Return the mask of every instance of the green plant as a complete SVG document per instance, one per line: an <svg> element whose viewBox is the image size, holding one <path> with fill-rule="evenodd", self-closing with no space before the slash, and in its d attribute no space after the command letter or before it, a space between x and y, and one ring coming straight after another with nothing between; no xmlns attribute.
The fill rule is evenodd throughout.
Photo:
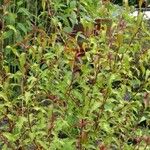
<svg viewBox="0 0 150 150"><path fill-rule="evenodd" d="M82 1L45 0L37 1L23 0L4 1L1 10L3 11L1 18L3 25L0 36L1 40L0 63L0 141L1 149L5 150L18 149L73 150L77 149L81 150L85 149L89 150L120 149L128 150L131 149L149 149L150 145L150 138L149 134L150 122L150 101L150 69L149 65L150 61L150 49L149 38L150 34L147 26L147 22L143 20L143 16L140 12L137 18L130 16L130 8L119 8L110 3L102 4L102 2L96 0L94 4L91 0ZM120 13L115 16L113 15L117 8Z"/></svg>

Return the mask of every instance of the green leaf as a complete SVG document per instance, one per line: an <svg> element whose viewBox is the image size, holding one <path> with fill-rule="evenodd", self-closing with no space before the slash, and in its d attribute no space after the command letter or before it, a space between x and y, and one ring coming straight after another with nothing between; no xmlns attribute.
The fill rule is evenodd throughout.
<svg viewBox="0 0 150 150"><path fill-rule="evenodd" d="M29 133L30 141L33 141L35 139L36 135L35 133L31 132Z"/></svg>
<svg viewBox="0 0 150 150"><path fill-rule="evenodd" d="M20 7L23 3L23 1L19 1L18 3L17 1L17 5Z"/></svg>
<svg viewBox="0 0 150 150"><path fill-rule="evenodd" d="M26 53L23 53L19 56L20 68L23 72L24 68L25 70L24 66L26 62Z"/></svg>
<svg viewBox="0 0 150 150"><path fill-rule="evenodd" d="M72 29L71 27L65 27L63 28L64 32L69 33L73 30Z"/></svg>
<svg viewBox="0 0 150 150"><path fill-rule="evenodd" d="M140 25L143 19L143 13L141 12L139 12L137 18L137 30Z"/></svg>
<svg viewBox="0 0 150 150"><path fill-rule="evenodd" d="M142 59L139 64L141 71L142 71L142 75L144 75L146 70L145 69L144 65L142 61Z"/></svg>
<svg viewBox="0 0 150 150"><path fill-rule="evenodd" d="M91 106L90 110L90 114L91 113L99 108L101 104L100 102L96 102Z"/></svg>
<svg viewBox="0 0 150 150"><path fill-rule="evenodd" d="M23 127L24 123L27 122L27 118L23 116L19 116L17 122L16 123L16 127L19 132L20 132L20 131Z"/></svg>
<svg viewBox="0 0 150 150"><path fill-rule="evenodd" d="M140 123L146 120L147 118L144 116L143 115L139 122Z"/></svg>
<svg viewBox="0 0 150 150"><path fill-rule="evenodd" d="M6 93L2 92L0 92L0 98L4 100L4 101L8 101L8 97L7 97Z"/></svg>
<svg viewBox="0 0 150 150"><path fill-rule="evenodd" d="M16 28L12 25L7 25L8 26L5 26L11 30L13 30L16 35L17 33L17 32Z"/></svg>
<svg viewBox="0 0 150 150"><path fill-rule="evenodd" d="M104 121L100 122L100 123L102 130L106 131L108 133L109 132L110 134L111 128L108 122Z"/></svg>
<svg viewBox="0 0 150 150"><path fill-rule="evenodd" d="M30 18L31 16L30 12L25 8L21 7L20 9L19 7L18 13L22 13Z"/></svg>
<svg viewBox="0 0 150 150"><path fill-rule="evenodd" d="M18 23L17 26L26 34L27 33L27 29L26 28L22 23Z"/></svg>
<svg viewBox="0 0 150 150"><path fill-rule="evenodd" d="M37 111L40 111L44 114L48 113L43 109L44 108L38 107L34 106L36 107L32 108Z"/></svg>
<svg viewBox="0 0 150 150"><path fill-rule="evenodd" d="M8 132L3 132L3 136L6 137L9 142L15 142L16 140L16 136L15 135Z"/></svg>
<svg viewBox="0 0 150 150"><path fill-rule="evenodd" d="M5 16L6 24L9 25L7 24L11 25L15 25L16 20L17 16L15 13L7 12L7 16Z"/></svg>
<svg viewBox="0 0 150 150"><path fill-rule="evenodd" d="M13 31L11 30L7 31L5 31L2 35L2 39L6 39L11 37L13 35Z"/></svg>
<svg viewBox="0 0 150 150"><path fill-rule="evenodd" d="M25 92L25 101L27 105L31 99L31 95L32 96L30 92Z"/></svg>
<svg viewBox="0 0 150 150"><path fill-rule="evenodd" d="M150 70L146 70L145 80L149 80L148 79L150 75Z"/></svg>
<svg viewBox="0 0 150 150"><path fill-rule="evenodd" d="M45 141L38 140L37 142L41 145L39 146L41 146L46 150L50 149L49 148Z"/></svg>
<svg viewBox="0 0 150 150"><path fill-rule="evenodd" d="M9 45L7 46L6 47L6 51L7 49L11 49L11 50L15 55L15 56L19 57L19 53L18 53L16 48L14 48Z"/></svg>
<svg viewBox="0 0 150 150"><path fill-rule="evenodd" d="M112 82L115 80L120 80L120 79L119 75L115 74L111 74L108 80L108 87L111 88Z"/></svg>
<svg viewBox="0 0 150 150"><path fill-rule="evenodd" d="M117 43L119 47L123 44L123 32L121 32L117 34Z"/></svg>
<svg viewBox="0 0 150 150"><path fill-rule="evenodd" d="M46 1L47 0L42 0L42 5L43 11L45 11Z"/></svg>
<svg viewBox="0 0 150 150"><path fill-rule="evenodd" d="M69 141L64 141L63 147L62 150L75 150L74 144L72 143L76 142L71 140Z"/></svg>

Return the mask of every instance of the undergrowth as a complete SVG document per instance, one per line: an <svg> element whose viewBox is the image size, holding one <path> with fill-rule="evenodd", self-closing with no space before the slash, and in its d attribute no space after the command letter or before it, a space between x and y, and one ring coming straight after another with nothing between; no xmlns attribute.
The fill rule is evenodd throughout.
<svg viewBox="0 0 150 150"><path fill-rule="evenodd" d="M99 0L92 1L90 0L73 0L69 1L57 0L23 0L5 0L1 2L0 41L0 142L0 149L5 150L69 150L136 150L145 150L150 148L150 70L150 33L145 20L144 21L142 12L137 17L133 17L129 14L133 11L132 7L127 7L116 6L108 2L105 3Z"/></svg>

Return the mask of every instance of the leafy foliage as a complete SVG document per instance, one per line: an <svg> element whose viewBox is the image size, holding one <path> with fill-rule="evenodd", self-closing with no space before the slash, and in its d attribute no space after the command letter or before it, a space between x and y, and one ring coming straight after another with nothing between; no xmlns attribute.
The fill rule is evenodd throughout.
<svg viewBox="0 0 150 150"><path fill-rule="evenodd" d="M4 0L1 6L0 45L1 49L0 54L0 145L2 150L15 149L27 149L64 150L85 149L89 150L120 149L128 150L133 149L150 148L150 82L150 43L150 36L148 24L143 18L143 14L140 12L136 19L130 15L134 8L116 6L108 2L105 3L101 1L82 0L78 1L74 0L69 1L57 0L39 0L34 1L28 0Z"/></svg>

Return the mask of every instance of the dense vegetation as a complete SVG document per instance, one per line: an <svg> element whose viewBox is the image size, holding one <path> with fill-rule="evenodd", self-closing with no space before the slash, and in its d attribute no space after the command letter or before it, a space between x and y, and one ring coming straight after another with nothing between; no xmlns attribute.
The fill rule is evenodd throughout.
<svg viewBox="0 0 150 150"><path fill-rule="evenodd" d="M150 35L148 22L143 19L143 15L141 11L137 17L133 17L129 14L135 9L126 5L124 7L118 6L108 2L103 2L99 0L69 0L1 0L0 14L0 149L5 150L110 150L145 150L150 148L150 62Z"/></svg>

